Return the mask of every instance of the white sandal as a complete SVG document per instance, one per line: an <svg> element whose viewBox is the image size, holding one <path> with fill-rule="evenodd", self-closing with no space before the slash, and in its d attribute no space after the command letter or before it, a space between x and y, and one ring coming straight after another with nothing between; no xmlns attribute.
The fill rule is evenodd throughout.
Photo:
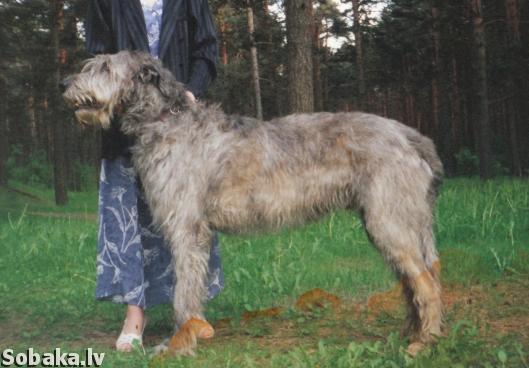
<svg viewBox="0 0 529 368"><path fill-rule="evenodd" d="M141 334L139 335L135 333L124 333L122 332L116 341L115 346L117 351L122 352L132 352L135 342L139 345L145 355L145 350L143 346L143 341L142 337L147 321L145 317ZM126 320L123 322L126 323Z"/></svg>

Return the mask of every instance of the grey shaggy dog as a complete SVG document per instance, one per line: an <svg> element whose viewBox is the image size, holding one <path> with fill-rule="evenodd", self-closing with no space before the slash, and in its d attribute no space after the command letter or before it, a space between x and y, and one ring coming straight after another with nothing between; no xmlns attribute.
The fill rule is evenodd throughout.
<svg viewBox="0 0 529 368"><path fill-rule="evenodd" d="M184 87L156 60L144 53L122 52L112 55L100 55L88 60L80 73L69 78L64 98L75 108L77 118L82 122L108 128L114 118L124 133L133 137L132 160L143 186L155 222L171 246L177 282L174 295L175 320L179 326L193 318L204 320L203 307L212 232L237 233L272 231L313 221L336 209L357 210L373 243L401 279L408 307L409 353L415 354L436 335L440 335L442 318L440 268L432 228L436 192L443 170L432 141L411 128L392 120L365 113L328 113L296 114L267 121L225 114L219 107L186 100Z"/></svg>

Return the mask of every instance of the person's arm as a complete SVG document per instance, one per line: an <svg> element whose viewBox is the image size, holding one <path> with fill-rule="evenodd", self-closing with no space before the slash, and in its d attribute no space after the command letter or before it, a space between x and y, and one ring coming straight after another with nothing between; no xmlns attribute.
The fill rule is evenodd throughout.
<svg viewBox="0 0 529 368"><path fill-rule="evenodd" d="M200 97L204 95L209 85L215 78L217 74L216 65L218 54L217 36L213 20L207 0L193 0L189 1L191 21L191 31L192 37L190 47L190 53L191 63L190 67L191 73L187 87L195 96Z"/></svg>
<svg viewBox="0 0 529 368"><path fill-rule="evenodd" d="M85 32L86 48L89 53L93 55L104 53L111 53L115 52L113 42L114 38L112 33L111 22L111 13L107 0L90 0L87 17L85 23Z"/></svg>

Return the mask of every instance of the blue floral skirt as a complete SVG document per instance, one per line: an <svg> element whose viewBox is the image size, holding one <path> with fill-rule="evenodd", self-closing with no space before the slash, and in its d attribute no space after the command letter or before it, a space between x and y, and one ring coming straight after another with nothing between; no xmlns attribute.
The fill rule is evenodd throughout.
<svg viewBox="0 0 529 368"><path fill-rule="evenodd" d="M122 157L112 160L102 159L99 198L99 229L97 255L97 273L96 298L120 303L136 305L145 309L158 304L172 303L175 280L171 254L163 239L151 226L151 215L137 184L136 174L129 159ZM221 265L218 237L215 233L209 262L208 299L214 298L223 288L224 283Z"/></svg>

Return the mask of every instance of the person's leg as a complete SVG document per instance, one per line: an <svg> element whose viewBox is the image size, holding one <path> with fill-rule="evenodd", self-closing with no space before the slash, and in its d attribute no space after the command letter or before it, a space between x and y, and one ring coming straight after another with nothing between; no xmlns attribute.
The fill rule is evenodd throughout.
<svg viewBox="0 0 529 368"><path fill-rule="evenodd" d="M144 281L143 270L143 252L140 229L138 225L137 192L135 174L130 161L122 157L114 160L103 160L101 171L99 206L99 218L100 224L98 241L96 298L102 300L110 300L127 305L126 314L121 336L131 334L141 337L144 326L145 288L149 285ZM117 345L118 350L127 351L132 350L132 344L125 339L121 339Z"/></svg>
<svg viewBox="0 0 529 368"><path fill-rule="evenodd" d="M129 335L135 335L140 337L143 335L143 331L145 327L145 316L144 309L135 305L129 304L126 310L126 316L122 330L120 336ZM132 343L129 340L131 339L127 339L122 341L118 341L116 344L116 350L124 352L128 352L132 351L133 347ZM142 342L140 339L140 343Z"/></svg>
<svg viewBox="0 0 529 368"><path fill-rule="evenodd" d="M160 234L152 225L152 218L148 207L143 198L142 194L138 194L138 210L139 224L141 228L141 239L143 250L143 271L146 285L145 292L145 303L147 308L160 304L168 304L172 303L174 294L175 280L173 262L171 252L166 242ZM220 246L218 234L214 233L212 241L208 267L208 276L206 284L207 290L207 299L210 300L219 294L224 288L224 277L221 264Z"/></svg>

